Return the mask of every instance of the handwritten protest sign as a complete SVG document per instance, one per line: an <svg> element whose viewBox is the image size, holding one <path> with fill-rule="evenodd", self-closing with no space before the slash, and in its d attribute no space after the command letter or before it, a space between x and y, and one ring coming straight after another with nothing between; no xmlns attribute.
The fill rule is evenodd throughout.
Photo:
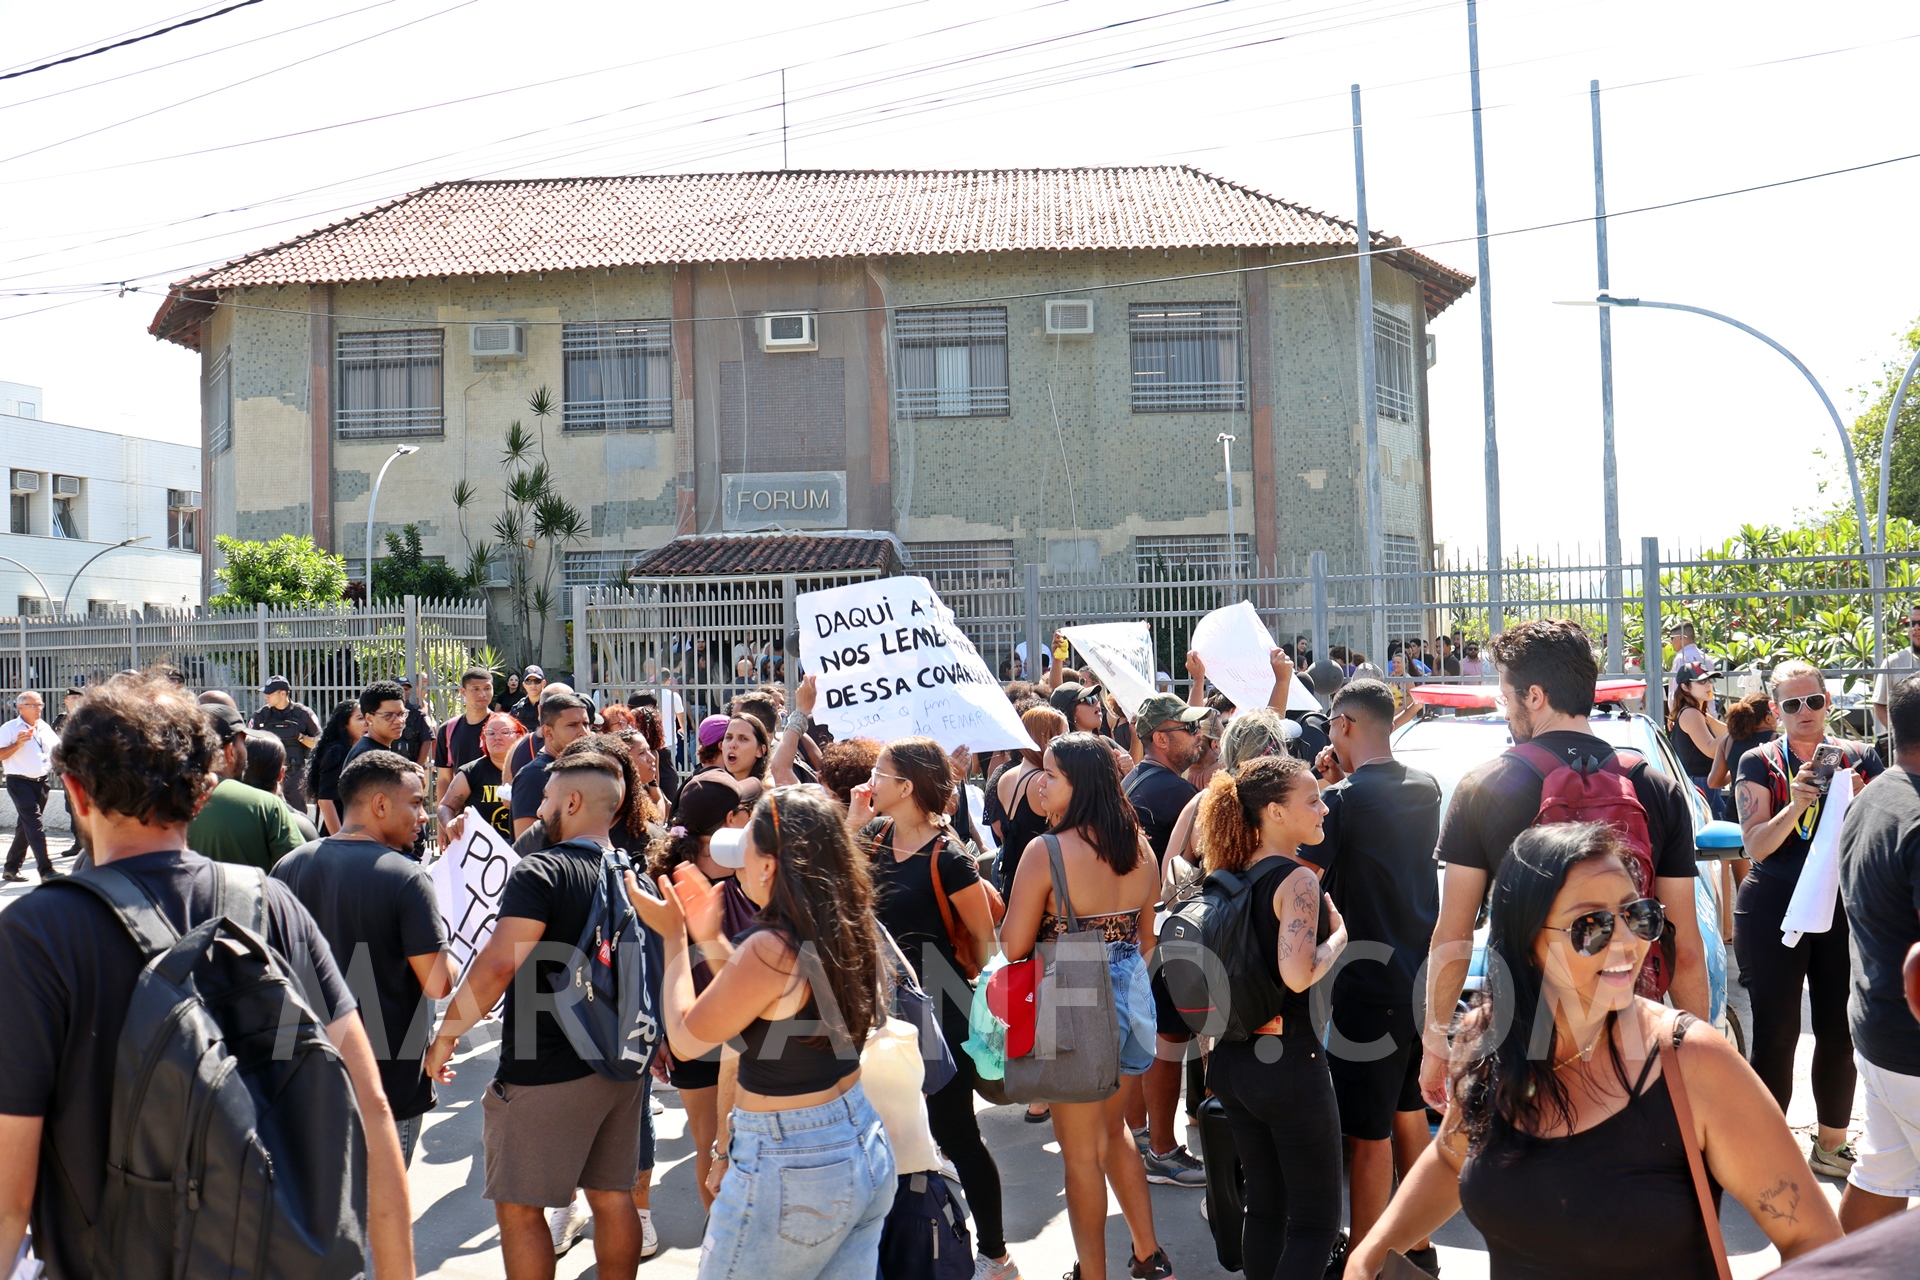
<svg viewBox="0 0 1920 1280"><path fill-rule="evenodd" d="M509 839L493 828L473 808L467 808L462 835L429 869L449 939L449 948L461 976L492 935L507 877L519 860Z"/></svg>
<svg viewBox="0 0 1920 1280"><path fill-rule="evenodd" d="M1093 624L1065 627L1062 632L1129 717L1136 714L1139 703L1155 691L1152 636L1145 620L1125 623Z"/></svg>
<svg viewBox="0 0 1920 1280"><path fill-rule="evenodd" d="M814 715L840 739L862 736L884 741L908 735L928 735L949 751L964 745L977 751L1035 748L998 682L926 579L895 576L797 596L801 659L805 672L817 676L820 694Z"/></svg>
<svg viewBox="0 0 1920 1280"><path fill-rule="evenodd" d="M1203 617L1192 633L1190 648L1199 653L1206 666L1206 677L1242 710L1266 705L1275 687L1270 654L1276 645L1251 602L1244 601L1218 609ZM1320 712L1319 703L1297 679L1290 685L1287 710Z"/></svg>

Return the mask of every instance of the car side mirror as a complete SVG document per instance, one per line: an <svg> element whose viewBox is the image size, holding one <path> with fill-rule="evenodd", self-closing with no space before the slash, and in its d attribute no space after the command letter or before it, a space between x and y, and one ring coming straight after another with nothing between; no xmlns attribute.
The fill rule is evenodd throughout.
<svg viewBox="0 0 1920 1280"><path fill-rule="evenodd" d="M1741 849L1744 843L1741 828L1735 823L1717 819L1708 823L1696 833L1696 850L1703 852L1716 852Z"/></svg>

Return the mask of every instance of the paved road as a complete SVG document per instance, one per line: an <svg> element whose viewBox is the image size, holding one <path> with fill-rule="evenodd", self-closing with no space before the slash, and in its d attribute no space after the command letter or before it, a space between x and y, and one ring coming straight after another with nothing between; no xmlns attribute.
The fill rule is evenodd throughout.
<svg viewBox="0 0 1920 1280"><path fill-rule="evenodd" d="M441 1093L441 1105L428 1117L411 1173L419 1274L449 1280L498 1280L503 1272L491 1205L482 1199L480 1091L491 1077L497 1050L488 1032L486 1042L457 1056L458 1079ZM1027 1278L1049 1280L1070 1270L1074 1257L1065 1212L1061 1166L1051 1127L1024 1124L1017 1108L981 1106L982 1131L1002 1170L1010 1245ZM641 1268L642 1280L695 1276L703 1222L693 1184L691 1148L676 1095L665 1093L666 1112L657 1118L658 1150L653 1203L663 1248ZM1157 1232L1183 1280L1206 1280L1231 1275L1218 1266L1207 1225L1200 1217L1201 1191L1157 1186L1153 1190ZM1737 1278L1757 1277L1777 1266L1777 1257L1746 1212L1729 1198L1722 1216ZM1488 1273L1484 1243L1463 1217L1457 1217L1436 1236L1447 1280L1484 1280ZM1805 1144L1814 1120L1807 1080L1813 1040L1803 1035L1796 1061L1796 1094L1788 1119ZM1116 1204L1109 1202L1108 1232L1112 1276L1123 1276L1129 1241ZM558 1280L594 1274L590 1239L560 1262ZM32 886L0 885L0 909ZM1838 1202L1839 1183L1820 1180L1828 1199ZM53 842L58 865L65 870L65 840ZM1856 1096L1856 1127L1862 1107Z"/></svg>

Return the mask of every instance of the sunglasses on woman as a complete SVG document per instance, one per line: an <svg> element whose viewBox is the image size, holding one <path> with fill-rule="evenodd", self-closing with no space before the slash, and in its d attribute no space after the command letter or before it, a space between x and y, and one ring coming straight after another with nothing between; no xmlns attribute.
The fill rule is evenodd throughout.
<svg viewBox="0 0 1920 1280"><path fill-rule="evenodd" d="M1612 939L1617 919L1624 920L1629 933L1643 941L1652 942L1660 937L1666 921L1664 905L1656 898L1642 898L1624 905L1619 911L1597 910L1578 916L1567 927L1543 926L1554 931L1567 932L1573 949L1584 957L1598 955L1608 947Z"/></svg>
<svg viewBox="0 0 1920 1280"><path fill-rule="evenodd" d="M1824 710L1828 704L1828 695L1824 693L1781 699L1779 705L1781 712L1790 715L1798 713L1804 705L1807 709L1817 711Z"/></svg>

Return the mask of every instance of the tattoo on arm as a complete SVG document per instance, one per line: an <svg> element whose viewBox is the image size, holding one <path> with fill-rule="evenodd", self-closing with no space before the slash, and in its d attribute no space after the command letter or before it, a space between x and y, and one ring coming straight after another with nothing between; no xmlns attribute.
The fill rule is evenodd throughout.
<svg viewBox="0 0 1920 1280"><path fill-rule="evenodd" d="M1758 1196L1757 1207L1760 1215L1765 1219L1797 1224L1797 1210L1802 1196L1798 1182L1782 1178L1775 1187Z"/></svg>
<svg viewBox="0 0 1920 1280"><path fill-rule="evenodd" d="M1745 824L1749 816L1750 800L1744 788L1736 788L1736 809L1739 823Z"/></svg>

